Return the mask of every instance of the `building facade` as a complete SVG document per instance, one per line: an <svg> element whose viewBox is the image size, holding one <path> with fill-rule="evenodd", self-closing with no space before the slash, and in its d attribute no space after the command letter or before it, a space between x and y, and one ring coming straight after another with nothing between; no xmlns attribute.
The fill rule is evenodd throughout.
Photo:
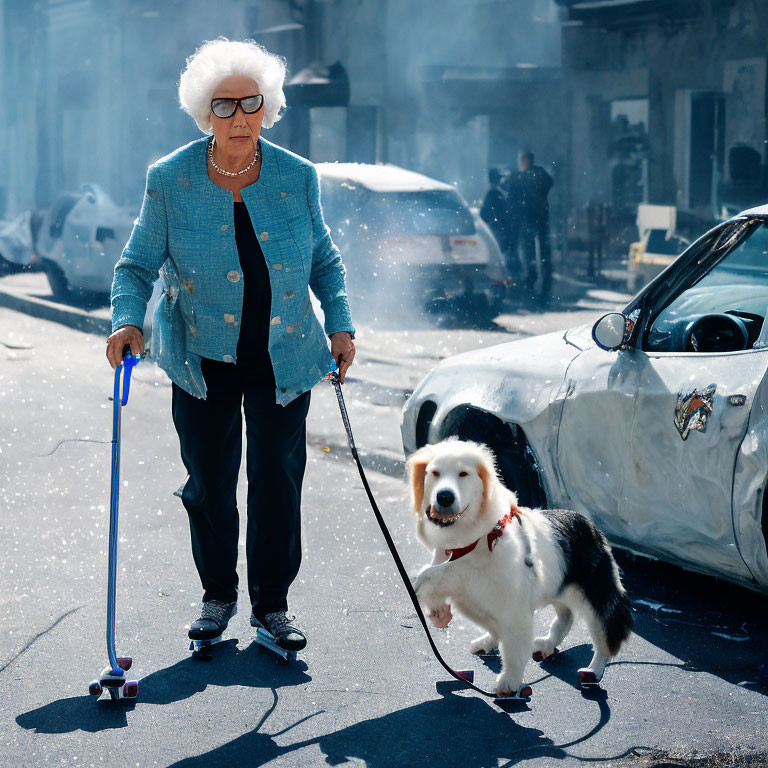
<svg viewBox="0 0 768 768"><path fill-rule="evenodd" d="M760 0L594 0L558 0L566 12L562 42L563 81L568 101L571 164L569 184L574 207L599 202L632 216L639 202L672 205L704 222L717 219L731 211L766 201L766 62L768 58L768 5Z"/></svg>
<svg viewBox="0 0 768 768"><path fill-rule="evenodd" d="M251 37L288 60L287 112L265 136L317 161L392 162L455 184L468 200L478 201L485 191L489 165L514 166L517 149L529 145L558 178L567 161L565 124L553 115L560 100L560 11L552 0L428 0L220 0L215 5L197 0L0 0L0 27L3 111L0 121L0 143L13 149L4 157L0 186L8 214L46 206L60 193L90 181L99 184L120 204L139 204L147 164L200 134L193 121L177 107L176 84L185 60L203 40L222 35L235 39Z"/></svg>

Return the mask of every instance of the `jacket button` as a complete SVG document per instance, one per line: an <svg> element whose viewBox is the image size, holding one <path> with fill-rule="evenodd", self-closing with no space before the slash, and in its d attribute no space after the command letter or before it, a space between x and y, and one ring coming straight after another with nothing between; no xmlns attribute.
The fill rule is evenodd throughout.
<svg viewBox="0 0 768 768"><path fill-rule="evenodd" d="M232 270L227 273L227 278L230 282L235 283L239 281L241 276L237 270Z"/></svg>
<svg viewBox="0 0 768 768"><path fill-rule="evenodd" d="M277 263L273 265L273 268L277 270L281 270L282 268L282 264L278 263Z"/></svg>
<svg viewBox="0 0 768 768"><path fill-rule="evenodd" d="M285 198L286 197L286 193L285 192L281 192L281 198Z"/></svg>
<svg viewBox="0 0 768 768"><path fill-rule="evenodd" d="M233 362L234 360L233 356L229 354L225 354L222 358L223 361L229 363Z"/></svg>
<svg viewBox="0 0 768 768"><path fill-rule="evenodd" d="M225 224L221 226L221 230L223 231L227 231L229 227L229 225Z"/></svg>
<svg viewBox="0 0 768 768"><path fill-rule="evenodd" d="M235 318L234 314L225 313L224 316L224 322L229 323L233 323L235 322Z"/></svg>
<svg viewBox="0 0 768 768"><path fill-rule="evenodd" d="M261 233L260 238L262 241L267 240L269 236L268 231L267 233L266 231Z"/></svg>

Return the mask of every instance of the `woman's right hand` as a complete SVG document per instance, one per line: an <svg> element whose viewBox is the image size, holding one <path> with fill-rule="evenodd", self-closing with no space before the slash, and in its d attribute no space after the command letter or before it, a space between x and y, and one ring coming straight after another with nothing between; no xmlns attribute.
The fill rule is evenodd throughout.
<svg viewBox="0 0 768 768"><path fill-rule="evenodd" d="M130 345L132 355L143 354L145 348L142 329L134 325L126 325L119 328L110 335L107 340L107 346L106 355L114 371L122 361L122 351L125 345Z"/></svg>

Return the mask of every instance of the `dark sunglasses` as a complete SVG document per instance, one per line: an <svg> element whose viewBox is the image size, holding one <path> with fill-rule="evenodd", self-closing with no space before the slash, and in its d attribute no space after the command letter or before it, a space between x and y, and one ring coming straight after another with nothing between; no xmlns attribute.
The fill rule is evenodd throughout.
<svg viewBox="0 0 768 768"><path fill-rule="evenodd" d="M263 105L263 93L238 99L234 98L219 98L211 100L211 110L217 117L226 119L232 117L235 113L239 103L244 113L249 114L253 114L259 111Z"/></svg>

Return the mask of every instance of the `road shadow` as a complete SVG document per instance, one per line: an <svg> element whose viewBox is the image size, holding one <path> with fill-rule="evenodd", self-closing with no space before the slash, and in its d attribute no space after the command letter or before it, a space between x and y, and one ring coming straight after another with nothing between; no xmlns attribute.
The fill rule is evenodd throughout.
<svg viewBox="0 0 768 768"><path fill-rule="evenodd" d="M496 768L501 764L511 766L533 754L561 759L567 754L539 730L522 726L507 715L477 697L449 695L444 698L432 700L360 722L325 735L281 746L275 741L297 724L276 733L269 734L260 730L271 712L267 713L255 729L209 752L173 763L173 768L190 768L197 766L245 764L258 767L278 758L286 758L307 747L319 747L324 756L326 765L335 766L356 759L362 761L369 768L400 768L404 766L439 765L443 768ZM297 755L293 764L300 764Z"/></svg>
<svg viewBox="0 0 768 768"><path fill-rule="evenodd" d="M679 667L692 672L705 671L729 683L767 695L768 691L768 665L763 652L768 643L768 596L708 576L692 573L675 566L614 550L615 557L622 570L623 581L632 600L635 618L635 633L681 661ZM631 663L619 660L613 664Z"/></svg>
<svg viewBox="0 0 768 768"><path fill-rule="evenodd" d="M168 705L189 698L203 691L209 686L248 686L261 689L276 689L308 683L311 679L304 662L300 660L290 665L280 666L271 654L260 654L253 642L241 651L237 647L237 639L231 639L215 645L210 662L188 657L167 668L155 672L141 679L138 704ZM39 733L59 734L77 731L94 732L127 726L126 714L135 707L136 703L126 700L115 702L105 698L97 702L89 695L58 700L17 716L16 721L20 727Z"/></svg>

